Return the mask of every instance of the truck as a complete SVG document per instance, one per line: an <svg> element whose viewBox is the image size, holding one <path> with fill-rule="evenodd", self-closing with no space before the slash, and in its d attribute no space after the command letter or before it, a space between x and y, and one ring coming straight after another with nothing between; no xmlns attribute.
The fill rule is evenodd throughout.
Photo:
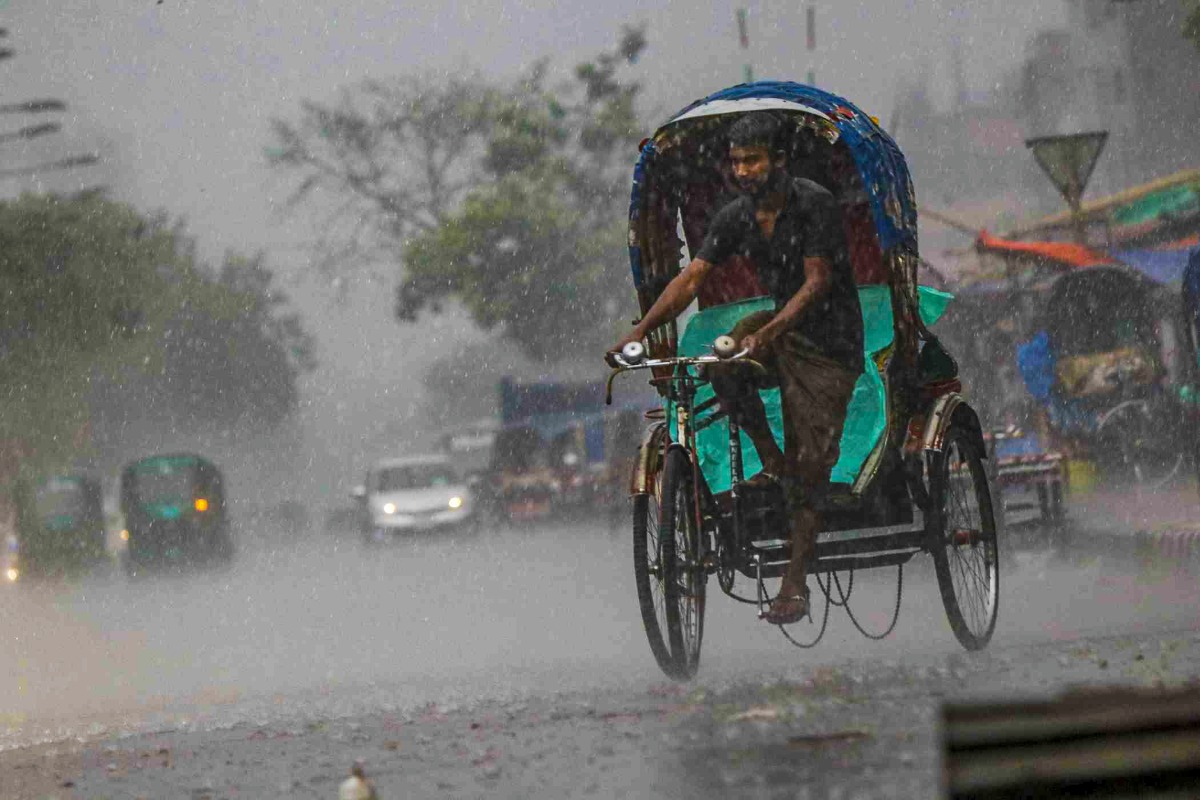
<svg viewBox="0 0 1200 800"><path fill-rule="evenodd" d="M605 406L604 381L519 380L504 376L497 385L498 411L494 424L477 423L442 437L443 448L461 464L483 465L476 474L477 490L494 517L505 523L518 524L554 519L593 518L597 512L624 507L618 502L639 444L642 412L654 401L636 397L620 407Z"/></svg>

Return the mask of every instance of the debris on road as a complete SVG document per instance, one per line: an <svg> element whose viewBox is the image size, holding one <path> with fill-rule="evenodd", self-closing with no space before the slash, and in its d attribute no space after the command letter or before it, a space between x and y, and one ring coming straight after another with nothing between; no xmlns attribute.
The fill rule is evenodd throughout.
<svg viewBox="0 0 1200 800"><path fill-rule="evenodd" d="M352 767L350 777L344 780L339 787L338 800L379 800L374 785L365 775L364 765L362 761L356 761Z"/></svg>

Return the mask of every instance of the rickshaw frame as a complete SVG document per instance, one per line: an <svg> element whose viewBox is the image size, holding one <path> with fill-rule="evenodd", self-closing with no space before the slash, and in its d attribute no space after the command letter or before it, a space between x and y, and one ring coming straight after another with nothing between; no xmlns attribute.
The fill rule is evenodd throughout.
<svg viewBox="0 0 1200 800"><path fill-rule="evenodd" d="M997 529L984 462L988 455L978 417L963 397L957 379L928 380L921 377L923 349L940 346L920 318L917 288L916 206L902 154L877 123L843 99L798 83L762 82L737 86L694 103L672 118L644 143L635 174L631 207L630 256L639 302L644 314L681 266L672 210L687 236L686 202L653 174L663 152L686 141L679 124L707 116L721 120L752 111L773 110L833 146L840 138L856 173L846 180L866 188L869 232L877 249L859 260L873 268L874 282L887 284L892 314L892 339L880 363L867 362L884 377L886 426L847 494L825 512L842 520L819 533L811 567L826 598L825 628L829 605L846 605L837 571L897 566L897 616L903 564L921 551L933 554L947 614L956 637L968 649L985 647L995 627L999 591ZM736 423L721 412L697 422L696 389L706 381L694 369L721 360L717 355L681 356L674 321L649 334L649 360L617 358L608 382L626 370L648 370L668 409L651 417L631 479L630 492L634 499L635 576L651 649L664 673L678 679L690 678L698 668L707 575L715 573L725 594L763 609L771 599L764 580L782 575L789 561L790 540L779 532L782 496L745 496L741 440ZM966 622L949 571L947 551L961 546L986 551L990 597L981 628L972 631ZM719 419L728 420L730 487L727 492L711 492L697 455L696 433ZM973 484L980 518L975 528L953 529L950 538L963 534L959 543L947 540L945 494L950 483L965 477ZM902 485L908 513L879 525L865 503L882 484L881 474ZM649 594L657 580L665 595L667 637L663 637ZM744 598L732 591L738 572L756 581L756 598ZM664 539L655 535L657 553L650 553L650 523L670 528ZM748 522L756 517L776 534L755 537ZM681 617L696 617L695 631L682 630ZM674 542L680 518L688 520L684 537ZM843 603L828 595L836 581ZM951 451L964 461L950 469ZM688 504L687 514L678 514L679 502Z"/></svg>

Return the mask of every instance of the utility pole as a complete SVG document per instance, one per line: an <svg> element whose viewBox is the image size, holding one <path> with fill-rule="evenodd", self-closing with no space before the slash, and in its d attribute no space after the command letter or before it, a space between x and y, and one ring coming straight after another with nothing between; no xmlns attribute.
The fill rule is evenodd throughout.
<svg viewBox="0 0 1200 800"><path fill-rule="evenodd" d="M744 55L745 62L743 66L744 78L744 82L748 83L753 82L753 69L750 62L749 49L749 40L747 16L747 8L741 7L736 10L736 18L738 29L739 39L739 43Z"/></svg>
<svg viewBox="0 0 1200 800"><path fill-rule="evenodd" d="M806 83L815 86L816 80L815 64L816 38L816 10L814 5L810 3L806 8L806 49L808 53L809 68L806 77Z"/></svg>

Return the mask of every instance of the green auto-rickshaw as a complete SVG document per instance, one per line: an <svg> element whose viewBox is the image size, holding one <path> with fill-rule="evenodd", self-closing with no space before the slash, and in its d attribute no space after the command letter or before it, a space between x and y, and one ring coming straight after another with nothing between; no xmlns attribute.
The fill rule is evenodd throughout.
<svg viewBox="0 0 1200 800"><path fill-rule="evenodd" d="M134 574L146 567L228 562L232 560L234 547L229 523L222 474L211 461L193 453L173 453L150 456L128 464L122 472L120 484L120 505L125 522L124 538L127 544L125 563L127 571Z"/></svg>
<svg viewBox="0 0 1200 800"><path fill-rule="evenodd" d="M95 567L107 557L106 536L101 484L94 477L81 473L70 472L51 476L22 485L17 505L16 536L9 553L5 573L10 582L21 576L76 574Z"/></svg>

